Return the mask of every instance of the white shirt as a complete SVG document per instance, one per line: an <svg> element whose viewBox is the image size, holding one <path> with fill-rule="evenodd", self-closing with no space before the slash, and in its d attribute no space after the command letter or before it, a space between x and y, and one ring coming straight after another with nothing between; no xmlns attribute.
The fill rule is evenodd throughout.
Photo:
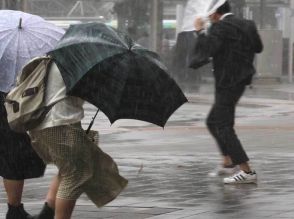
<svg viewBox="0 0 294 219"><path fill-rule="evenodd" d="M45 118L40 125L33 130L39 130L47 128L52 127L71 124L79 122L83 119L84 115L84 111L83 106L84 101L78 97L66 96L66 88L62 77L58 68L55 63L52 63L51 67L50 67L45 95L45 102L47 106L57 101L57 102L48 113Z"/></svg>

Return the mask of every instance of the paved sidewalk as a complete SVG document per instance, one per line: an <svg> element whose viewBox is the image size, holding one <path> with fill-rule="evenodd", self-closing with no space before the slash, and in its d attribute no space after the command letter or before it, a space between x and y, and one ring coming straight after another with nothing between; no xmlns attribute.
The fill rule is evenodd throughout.
<svg viewBox="0 0 294 219"><path fill-rule="evenodd" d="M73 217L78 219L96 218L139 219L143 218L162 219L177 219L181 218L190 219L251 219L271 218L275 219L294 218L294 190L293 186L294 178L293 172L294 154L294 104L289 97L294 93L293 87L282 86L271 89L267 87L250 89L243 98L237 111L236 129L251 159L252 163L258 174L259 180L258 185L223 185L220 178L210 178L206 175L219 163L219 156L213 140L207 132L204 121L212 100L210 87L206 87L198 94L189 94L190 103L185 105L173 115L164 130L146 123L134 121L119 121L111 127L106 118L100 114L94 127L101 132L101 148L115 158L119 166L121 174L130 180L126 190L115 200L108 205L100 209L95 208L83 195L79 201ZM52 165L48 167L44 178L26 181L24 200L26 208L33 213L38 212L42 205L50 179L57 171ZM6 212L5 197L2 184L0 182L0 218L4 218ZM86 125L95 111L91 106L87 106L87 115L84 121ZM267 95L275 98L268 100Z"/></svg>

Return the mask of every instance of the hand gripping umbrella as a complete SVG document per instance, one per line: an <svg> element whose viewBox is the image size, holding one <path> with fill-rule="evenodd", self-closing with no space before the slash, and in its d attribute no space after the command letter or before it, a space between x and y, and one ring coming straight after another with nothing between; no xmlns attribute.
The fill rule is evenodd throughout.
<svg viewBox="0 0 294 219"><path fill-rule="evenodd" d="M163 127L168 119L175 110L188 100L184 95L173 79L169 76L165 67L160 61L156 53L149 51L135 43L126 35L114 29L103 24L95 23L72 25L65 34L54 50L48 53L53 59L57 65L64 80L68 95L77 96L91 103L100 109L109 119L111 123L119 119L136 119L150 122Z"/></svg>

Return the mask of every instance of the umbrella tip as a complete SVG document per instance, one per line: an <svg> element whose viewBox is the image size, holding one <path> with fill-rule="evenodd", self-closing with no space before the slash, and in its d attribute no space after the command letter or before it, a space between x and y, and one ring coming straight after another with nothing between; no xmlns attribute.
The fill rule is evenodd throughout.
<svg viewBox="0 0 294 219"><path fill-rule="evenodd" d="M20 18L19 23L19 24L18 28L21 29L22 29L22 18Z"/></svg>

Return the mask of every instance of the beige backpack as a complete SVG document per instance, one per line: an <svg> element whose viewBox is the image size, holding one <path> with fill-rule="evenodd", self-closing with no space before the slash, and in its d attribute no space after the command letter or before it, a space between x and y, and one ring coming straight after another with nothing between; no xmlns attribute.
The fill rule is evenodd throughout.
<svg viewBox="0 0 294 219"><path fill-rule="evenodd" d="M34 59L24 67L22 71L17 80L17 84L15 88L10 91L6 96L5 105L7 112L7 117L9 125L11 129L17 132L25 132L34 128L43 120L51 108L50 106L45 106L44 102L46 81L47 80L48 70L52 62L51 58L47 57L40 57Z"/></svg>

